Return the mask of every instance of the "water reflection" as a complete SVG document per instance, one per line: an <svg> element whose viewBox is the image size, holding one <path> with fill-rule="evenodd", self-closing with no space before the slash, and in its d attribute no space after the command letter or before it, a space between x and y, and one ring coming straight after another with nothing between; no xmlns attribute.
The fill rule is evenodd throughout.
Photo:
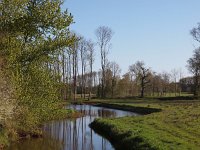
<svg viewBox="0 0 200 150"><path fill-rule="evenodd" d="M53 150L51 149L58 150L112 150L114 149L110 143L109 141L95 133L88 125L96 118L101 117L111 118L115 117L130 116L136 115L135 113L129 112L112 109L109 109L100 107L96 107L88 105L71 105L67 107L74 109L83 113L83 116L79 118L71 120L64 120L54 121L45 125L44 130L46 133L45 137L42 140L42 142L37 142L37 139L29 140L32 142L27 142L25 141L19 144L18 143L17 149L12 149L15 150L23 150L27 149L32 150Z"/></svg>

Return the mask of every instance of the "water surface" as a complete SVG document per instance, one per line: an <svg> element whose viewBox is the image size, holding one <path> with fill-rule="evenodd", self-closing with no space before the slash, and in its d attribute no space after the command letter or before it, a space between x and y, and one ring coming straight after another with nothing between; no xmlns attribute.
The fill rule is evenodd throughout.
<svg viewBox="0 0 200 150"><path fill-rule="evenodd" d="M13 143L9 148L9 150L114 150L114 149L108 140L97 134L89 127L89 124L96 118L102 117L105 118L110 118L128 116L133 116L137 115L136 113L107 108L88 105L71 105L67 107L73 109L74 109L83 113L82 117L70 120L68 119L63 120L53 121L44 125L44 130L45 134L43 138L35 139L24 140L18 143Z"/></svg>

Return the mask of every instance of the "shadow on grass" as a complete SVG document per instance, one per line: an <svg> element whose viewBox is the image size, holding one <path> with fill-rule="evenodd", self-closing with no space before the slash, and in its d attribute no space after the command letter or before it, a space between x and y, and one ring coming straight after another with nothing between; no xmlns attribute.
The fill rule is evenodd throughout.
<svg viewBox="0 0 200 150"><path fill-rule="evenodd" d="M116 150L138 150L142 149L155 150L155 148L154 148L143 140L144 139L138 136L132 136L131 137L132 133L128 131L124 133L120 133L120 131L115 130L112 125L108 124L101 123L101 121L99 122L97 118L96 120L91 123L90 126L94 131L107 139L108 139Z"/></svg>
<svg viewBox="0 0 200 150"><path fill-rule="evenodd" d="M160 97L156 99L163 101L169 100L167 101L172 100L180 101L183 100L194 100L199 98L195 98L194 96L177 96L175 97Z"/></svg>
<svg viewBox="0 0 200 150"><path fill-rule="evenodd" d="M141 115L145 115L157 112L161 112L162 110L163 109L154 108L144 107L132 106L117 104L116 104L101 103L94 105L96 106L108 108L111 108L121 110L133 112Z"/></svg>

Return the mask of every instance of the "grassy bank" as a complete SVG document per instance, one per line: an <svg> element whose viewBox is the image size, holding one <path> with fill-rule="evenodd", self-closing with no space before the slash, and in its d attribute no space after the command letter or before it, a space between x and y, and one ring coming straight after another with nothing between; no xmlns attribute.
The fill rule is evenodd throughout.
<svg viewBox="0 0 200 150"><path fill-rule="evenodd" d="M170 101L148 100L122 100L116 100L112 101L110 100L106 101L108 104L113 102L112 107L118 106L119 108L120 104L123 108L139 107L150 108L162 109L162 111L154 113L147 115L135 117L127 117L111 119L98 119L94 121L91 125L92 128L109 139L117 149L125 149L129 150L136 149L178 149L182 150L187 149L199 149L200 145L200 108L200 101Z"/></svg>

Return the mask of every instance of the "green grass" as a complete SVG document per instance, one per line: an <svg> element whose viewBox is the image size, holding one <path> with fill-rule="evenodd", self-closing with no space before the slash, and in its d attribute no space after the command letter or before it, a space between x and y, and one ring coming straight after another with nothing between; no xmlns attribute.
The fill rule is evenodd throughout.
<svg viewBox="0 0 200 150"><path fill-rule="evenodd" d="M129 107L133 106L136 107L158 108L163 110L161 112L153 113L148 115L135 117L127 117L112 119L97 119L91 126L98 132L100 132L114 143L115 147L119 149L126 147L126 149L167 149L182 150L187 149L198 150L200 147L200 101L170 101L148 100L122 100L114 100L114 103L118 105L123 105L123 107ZM107 100L106 103L112 102L111 100Z"/></svg>

